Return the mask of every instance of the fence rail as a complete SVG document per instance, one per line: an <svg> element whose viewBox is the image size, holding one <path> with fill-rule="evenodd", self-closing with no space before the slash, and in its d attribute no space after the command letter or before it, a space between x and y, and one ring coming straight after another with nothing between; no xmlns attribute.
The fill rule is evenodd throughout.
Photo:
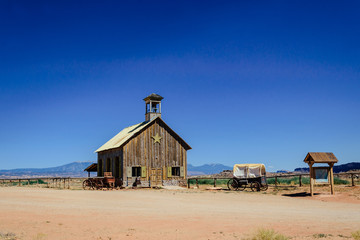
<svg viewBox="0 0 360 240"><path fill-rule="evenodd" d="M274 184L268 184L270 185L274 185L276 188L279 184L279 183L278 179L283 178L298 177L299 179L299 187L303 186L303 176L306 177L310 177L309 173L305 174L299 174L279 175L275 175L267 177L267 179L272 179L272 178L276 179ZM199 188L199 180L213 180L213 184L215 188L216 186L216 181L222 179L232 179L229 177L189 177L187 183L189 189L190 187L190 182L191 180L195 180L196 187ZM334 173L334 176L341 176L345 175L346 176L350 176L351 180L351 186L355 186L355 178L359 178L360 174L360 170L355 172L345 173Z"/></svg>
<svg viewBox="0 0 360 240"><path fill-rule="evenodd" d="M87 178L81 177L41 177L39 178L4 178L0 179L0 186L5 186L9 185L14 186L18 186L31 185L36 184L36 186L40 186L42 184L46 184L46 187L51 188L57 188L70 189L70 186L77 181L77 187L82 187L82 181ZM276 175L267 177L268 180L274 178L275 180L274 184L270 184L268 185L278 187L280 183L278 180L281 178L299 177L299 186L303 186L303 177L309 177L309 173L305 174L298 174L280 175ZM195 180L196 187L199 187L199 180L213 180L213 185L215 188L217 184L216 180L231 179L230 177L189 177L187 180L187 185L190 189L190 181ZM350 176L351 180L351 186L355 186L355 178L359 179L360 175L360 170L355 172L345 173L335 173L334 176Z"/></svg>
<svg viewBox="0 0 360 240"><path fill-rule="evenodd" d="M0 186L25 186L34 185L38 186L45 185L49 188L57 188L70 189L71 184L76 182L74 181L79 180L80 180L80 185L82 185L82 180L86 179L87 178L73 177L42 177L38 178L4 178L0 179ZM76 184L79 185L79 183Z"/></svg>

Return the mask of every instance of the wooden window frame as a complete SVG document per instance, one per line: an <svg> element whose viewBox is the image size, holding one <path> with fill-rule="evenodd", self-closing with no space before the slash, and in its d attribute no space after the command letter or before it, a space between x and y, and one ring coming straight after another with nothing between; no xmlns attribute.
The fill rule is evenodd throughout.
<svg viewBox="0 0 360 240"><path fill-rule="evenodd" d="M132 166L131 169L132 169L132 173L131 177L141 177L142 171L141 166Z"/></svg>
<svg viewBox="0 0 360 240"><path fill-rule="evenodd" d="M181 174L180 171L181 173L180 166L173 166L175 167L171 167L171 176L174 177L180 177Z"/></svg>

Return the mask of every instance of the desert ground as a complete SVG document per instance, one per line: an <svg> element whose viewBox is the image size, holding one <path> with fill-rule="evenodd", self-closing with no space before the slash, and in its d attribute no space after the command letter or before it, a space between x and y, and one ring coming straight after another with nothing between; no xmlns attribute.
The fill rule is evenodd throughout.
<svg viewBox="0 0 360 240"><path fill-rule="evenodd" d="M348 188L344 191L337 191L335 196L329 195L327 189L320 189L321 193L313 197L304 196L302 192L309 189L297 189L297 192L280 192L269 189L266 193L254 192L209 191L198 189L168 190L164 189L130 189L107 191L66 190L28 187L0 187L0 232L3 239L95 239L99 240L132 239L243 239L250 238L257 229L261 228L272 229L286 236L296 239L309 239L323 237L330 239L343 239L350 238L352 232L360 230L360 187L354 187Z"/></svg>

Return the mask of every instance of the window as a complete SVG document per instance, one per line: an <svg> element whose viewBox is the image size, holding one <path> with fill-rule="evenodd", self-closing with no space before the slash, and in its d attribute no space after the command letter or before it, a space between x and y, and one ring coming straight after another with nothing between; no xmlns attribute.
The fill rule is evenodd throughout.
<svg viewBox="0 0 360 240"><path fill-rule="evenodd" d="M120 162L119 157L116 157L115 160L115 177L118 178L120 177L120 172L119 174L120 166Z"/></svg>
<svg viewBox="0 0 360 240"><path fill-rule="evenodd" d="M110 172L111 170L111 164L110 166L111 161L110 158L107 158L106 161L106 172Z"/></svg>
<svg viewBox="0 0 360 240"><path fill-rule="evenodd" d="M141 167L132 167L132 177L141 177Z"/></svg>
<svg viewBox="0 0 360 240"><path fill-rule="evenodd" d="M103 176L103 160L101 159L99 159L98 164L99 165L98 168L98 176Z"/></svg>
<svg viewBox="0 0 360 240"><path fill-rule="evenodd" d="M172 176L180 176L180 167L172 167Z"/></svg>

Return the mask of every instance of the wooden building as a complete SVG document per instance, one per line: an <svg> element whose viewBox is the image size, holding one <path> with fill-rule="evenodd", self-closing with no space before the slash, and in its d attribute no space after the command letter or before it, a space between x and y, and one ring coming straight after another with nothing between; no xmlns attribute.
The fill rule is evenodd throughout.
<svg viewBox="0 0 360 240"><path fill-rule="evenodd" d="M161 119L161 100L164 98L156 94L152 94L144 99L146 108L145 111L145 121L125 128L98 149L96 151L98 155L98 165L97 163L98 176L103 176L105 172L111 172L116 179L117 185L130 186L137 179L141 181L142 186L171 185L180 185L185 184L187 175L187 150L192 148L173 130Z"/></svg>

